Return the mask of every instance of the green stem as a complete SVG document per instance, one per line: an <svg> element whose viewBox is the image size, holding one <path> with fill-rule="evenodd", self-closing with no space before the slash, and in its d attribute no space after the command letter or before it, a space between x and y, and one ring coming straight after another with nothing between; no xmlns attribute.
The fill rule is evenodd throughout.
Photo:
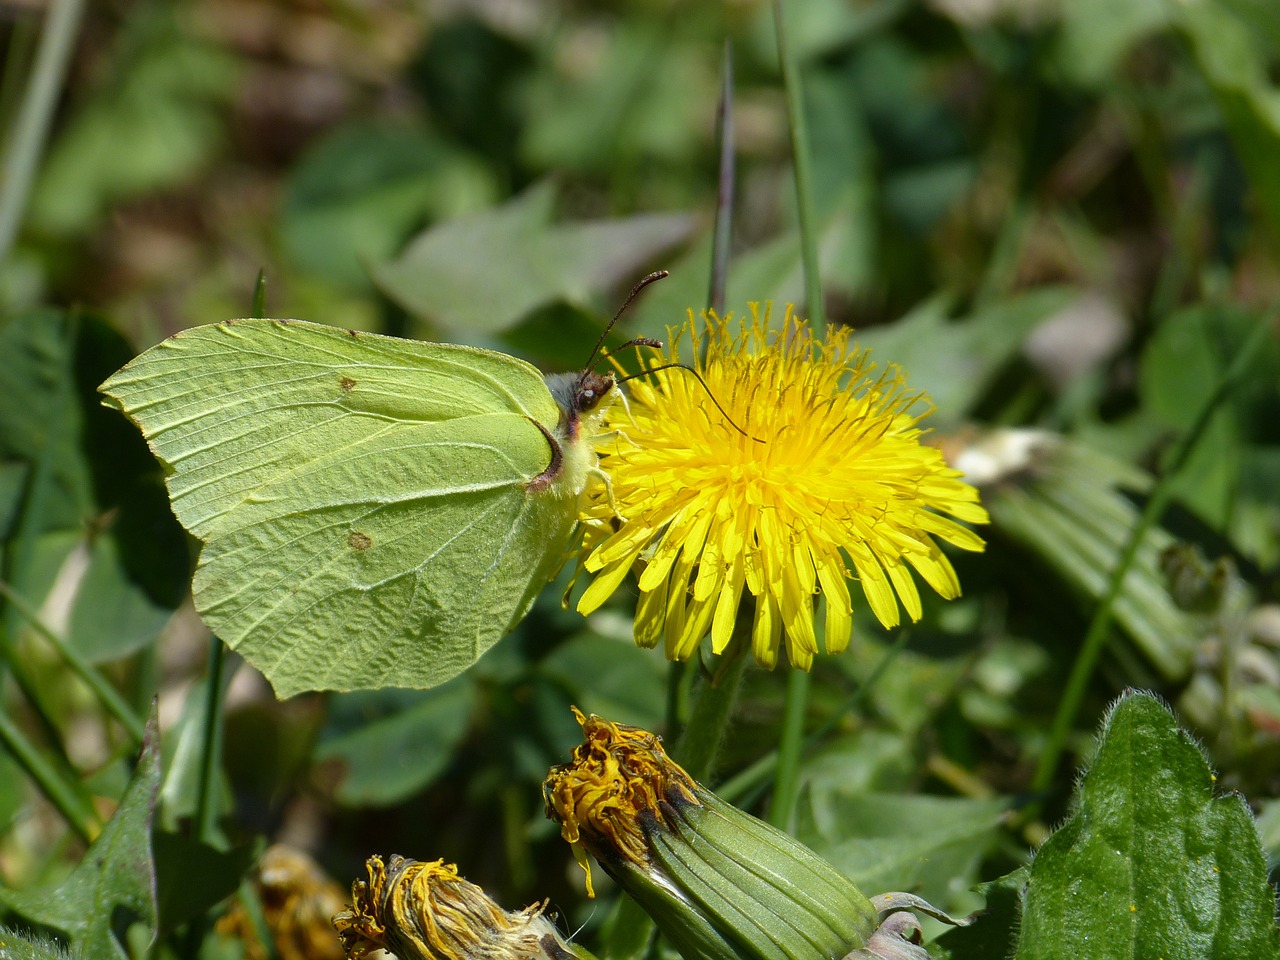
<svg viewBox="0 0 1280 960"><path fill-rule="evenodd" d="M195 814L195 837L200 843L216 847L218 843L217 830L218 807L215 795L222 753L223 677L225 664L224 645L216 635L211 636L205 684L205 696L200 765ZM180 952L186 960L195 960L199 955L209 924L208 914L192 918L188 925Z"/></svg>
<svg viewBox="0 0 1280 960"><path fill-rule="evenodd" d="M24 97L0 176L0 265L6 261L22 220L30 190L46 143L84 9L85 0L51 0L44 28L42 32L29 86Z"/></svg>
<svg viewBox="0 0 1280 960"><path fill-rule="evenodd" d="M901 629L892 645L886 650L868 676L848 698L804 738L801 756L815 748L841 723L844 717L860 709L882 676L905 648L910 632ZM718 787L716 794L738 806L749 806L771 779L776 781L779 751L773 748L749 766Z"/></svg>
<svg viewBox="0 0 1280 960"><path fill-rule="evenodd" d="M1041 755L1032 786L1035 791L1044 791L1052 780L1099 657L1105 646L1115 606L1126 577L1150 528L1157 523L1172 495L1173 483L1198 445L1218 408L1230 395L1260 346L1269 334L1270 317L1261 317L1243 347L1236 354L1212 395L1206 400L1190 430L1186 433L1172 455L1169 466L1156 484L1110 576L1108 586L1092 619L1059 704L1046 746Z"/></svg>
<svg viewBox="0 0 1280 960"><path fill-rule="evenodd" d="M91 842L100 830L100 824L90 804L76 786L68 782L40 753L6 714L0 712L0 743L25 771L78 835L86 842Z"/></svg>
<svg viewBox="0 0 1280 960"><path fill-rule="evenodd" d="M215 840L218 809L214 796L222 752L224 645L217 636L211 636L206 681L206 695L201 764L198 788L195 825L199 842L212 845Z"/></svg>
<svg viewBox="0 0 1280 960"><path fill-rule="evenodd" d="M257 889L249 879L245 878L240 883L238 894L241 904L267 960L280 960L279 950L265 915L263 905Z"/></svg>
<svg viewBox="0 0 1280 960"><path fill-rule="evenodd" d="M803 95L799 68L791 55L786 36L783 0L774 0L773 8L779 60L782 75L791 141L807 313L815 335L823 336L826 323L821 287L816 218L813 208L811 162Z"/></svg>
<svg viewBox="0 0 1280 960"><path fill-rule="evenodd" d="M772 798L769 810L769 822L780 829L788 829L797 794L800 762L804 745L804 729L811 678L807 671L792 667L789 671L784 712Z"/></svg>
<svg viewBox="0 0 1280 960"><path fill-rule="evenodd" d="M726 38L723 56L721 96L717 114L720 149L716 211L712 243L712 262L708 306L723 317L731 247L732 219L735 173L735 161L733 149L733 67L731 42Z"/></svg>
<svg viewBox="0 0 1280 960"><path fill-rule="evenodd" d="M40 620L38 613L6 582L0 579L0 593L60 655L71 669L91 690L110 714L115 717L131 738L135 747L141 744L144 734L144 724L114 687L89 663L80 654Z"/></svg>
<svg viewBox="0 0 1280 960"><path fill-rule="evenodd" d="M265 270L260 270L255 283L250 318L264 318L266 314L265 309L266 305L267 283Z"/></svg>
<svg viewBox="0 0 1280 960"><path fill-rule="evenodd" d="M706 782L713 771L715 759L731 718L747 663L750 658L748 644L739 642L734 638L722 658L722 667L716 677L704 680L699 686L689 720L680 737L674 758L696 780Z"/></svg>

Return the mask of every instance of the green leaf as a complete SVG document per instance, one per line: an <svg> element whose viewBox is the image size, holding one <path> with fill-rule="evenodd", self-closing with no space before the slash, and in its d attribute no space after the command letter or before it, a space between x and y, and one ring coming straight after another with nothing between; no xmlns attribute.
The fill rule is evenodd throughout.
<svg viewBox="0 0 1280 960"><path fill-rule="evenodd" d="M186 30L174 4L151 3L138 6L136 15L124 19L125 29L118 33L105 76L97 76L92 95L79 104L48 154L32 197L30 221L37 230L72 235L90 228L114 202L178 184L192 175L214 155L223 134L222 106L232 98L236 71L234 60L223 50Z"/></svg>
<svg viewBox="0 0 1280 960"><path fill-rule="evenodd" d="M1273 32L1277 29L1274 5L1267 14L1241 5L1250 15L1241 18L1230 4L1199 2L1173 5L1199 67L1215 95L1228 135L1273 235L1280 231L1280 166L1273 161L1280 148L1280 89L1270 81L1268 55L1258 40L1257 24L1264 15Z"/></svg>
<svg viewBox="0 0 1280 960"><path fill-rule="evenodd" d="M1053 66L1074 83L1091 88L1099 88L1113 75L1123 58L1134 45L1166 25L1170 18L1170 6L1162 0L1075 0L1060 7L1063 18L1053 49Z"/></svg>
<svg viewBox="0 0 1280 960"><path fill-rule="evenodd" d="M321 141L302 158L288 183L281 232L285 249L295 264L348 290L361 291L370 286L369 264L390 259L415 227L427 219L446 218L472 211L492 201L494 188L484 170L426 130L360 122L341 128Z"/></svg>
<svg viewBox="0 0 1280 960"><path fill-rule="evenodd" d="M1150 477L1138 469L1080 443L1051 434L1017 431L993 433L989 448L996 459L1009 455L1015 463L1021 458L1030 469L1012 470L1009 482L986 484L983 497L997 527L1044 559L1067 585L1095 601L1105 593L1108 571L1114 567L1139 516L1132 502L1117 487L1141 492L1150 488ZM1160 563L1160 553L1174 541L1164 529L1152 528L1141 545L1115 605L1115 616L1154 667L1171 680L1186 677L1201 634L1192 619L1172 602Z"/></svg>
<svg viewBox="0 0 1280 960"><path fill-rule="evenodd" d="M983 857L991 851L999 835L1001 820L1010 803L1006 799L982 800L938 796L852 792L826 784L810 791L808 802L799 810L798 838L838 868L862 890L910 890L944 909L957 909L953 903L956 891L970 884ZM974 904L964 903L959 909L970 909Z"/></svg>
<svg viewBox="0 0 1280 960"><path fill-rule="evenodd" d="M415 238L398 259L376 266L373 276L383 291L412 313L440 329L465 337L502 332L537 308L558 300L586 306L597 293L636 280L654 268L656 255L688 238L694 223L689 215L645 215L613 220L553 225L554 191L545 183L498 208L441 223Z"/></svg>
<svg viewBox="0 0 1280 960"><path fill-rule="evenodd" d="M1280 513L1273 480L1278 475L1275 439L1268 425L1274 422L1280 405L1274 386L1280 379L1280 353L1272 342L1261 349L1230 403L1222 405L1209 425L1205 436L1173 483L1178 499L1207 522L1229 534L1233 542L1252 559L1263 564L1270 563L1280 549L1274 530L1280 529ZM1143 353L1139 384L1143 411L1156 420L1146 426L1148 435L1160 429L1189 430L1257 322L1256 311L1223 304L1187 307L1164 319Z"/></svg>
<svg viewBox="0 0 1280 960"><path fill-rule="evenodd" d="M178 925L203 914L237 890L244 877L261 855L263 844L259 842L245 844L224 852L180 834L157 831L153 835L154 855L159 895L157 907L159 929L167 932L174 930Z"/></svg>
<svg viewBox="0 0 1280 960"><path fill-rule="evenodd" d="M1024 905L1017 960L1150 958L1168 960L1269 960L1280 956L1280 935L1275 924L1276 898L1267 878L1256 826L1246 803L1239 795L1214 796L1214 779L1202 751L1153 695L1133 692L1122 697L1106 718L1097 752L1077 788L1072 817L1043 844L1032 863Z"/></svg>
<svg viewBox="0 0 1280 960"><path fill-rule="evenodd" d="M540 663L540 672L558 681L568 693L567 701L578 704L584 711L604 716L624 717L629 722L652 729L661 725L668 663L650 651L639 648L634 642L631 619L599 613L592 616L591 625L597 629L609 631L604 637L595 631L584 632L560 645ZM557 712L563 717L564 711L562 704Z"/></svg>
<svg viewBox="0 0 1280 960"><path fill-rule="evenodd" d="M131 652L152 640L187 593L189 555L188 540L172 516L156 462L136 433L100 404L95 390L100 379L129 357L131 351L117 332L96 317L41 310L15 315L0 330L0 354L7 360L0 370L0 457L7 486L17 486L13 515L5 529L5 575L33 606L39 606L55 588L69 598L64 621L52 624L74 648L92 660L108 660Z"/></svg>
<svg viewBox="0 0 1280 960"><path fill-rule="evenodd" d="M1004 366L1019 351L1028 333L1039 323L1065 306L1080 293L1063 287L1043 287L982 308L972 315L952 320L947 318L948 304L945 297L934 297L891 325L874 328L858 335L859 346L871 349L877 362L895 362L906 371L911 388L926 391L942 416L949 420L959 419L972 410Z"/></svg>
<svg viewBox="0 0 1280 960"><path fill-rule="evenodd" d="M157 925L155 882L150 840L153 813L160 772L159 738L153 710L137 766L116 811L68 878L55 888L0 889L0 904L28 923L65 935L71 955L92 960L128 957L124 945L128 928L140 923L151 932L145 943L152 943Z"/></svg>
<svg viewBox="0 0 1280 960"><path fill-rule="evenodd" d="M948 929L929 944L929 955L943 960L990 960L1009 956L1016 942L1016 933L1020 911L1020 899L1025 886L1027 869L1023 867L999 879L978 885L977 890L986 899L986 907L969 926Z"/></svg>
<svg viewBox="0 0 1280 960"><path fill-rule="evenodd" d="M376 806L396 804L431 783L447 766L469 728L476 695L475 685L464 676L427 693L389 690L372 693L355 693L335 699L331 705L329 722L314 753L314 761L323 768L322 779L331 784L337 801L349 806Z"/></svg>

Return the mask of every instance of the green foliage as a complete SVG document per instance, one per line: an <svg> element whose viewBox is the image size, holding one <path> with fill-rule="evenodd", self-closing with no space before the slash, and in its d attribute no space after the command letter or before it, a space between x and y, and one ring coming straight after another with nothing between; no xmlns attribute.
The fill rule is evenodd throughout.
<svg viewBox="0 0 1280 960"><path fill-rule="evenodd" d="M221 107L231 95L236 66L225 52L180 28L178 4L150 3L142 5L115 40L114 75L75 113L49 154L34 195L31 216L35 228L56 235L80 233L94 225L116 202L152 191L166 189L191 177L213 158L222 137Z"/></svg>
<svg viewBox="0 0 1280 960"><path fill-rule="evenodd" d="M438 778L469 728L476 693L468 677L457 678L443 687L434 695L405 691L387 691L349 696L336 705L312 755L331 783L335 800L353 807L389 805L402 802Z"/></svg>
<svg viewBox="0 0 1280 960"><path fill-rule="evenodd" d="M98 661L118 658L152 642L186 592L189 553L184 536L173 521L159 473L144 443L101 407L95 384L130 354L120 335L98 318L45 310L14 315L0 331L0 349L8 360L0 373L0 454L11 482L12 520L3 528L5 578L35 606L57 588L71 598L64 606L67 642L89 658ZM21 621L10 611L10 631L16 631Z"/></svg>
<svg viewBox="0 0 1280 960"><path fill-rule="evenodd" d="M125 947L138 942L128 931L133 924L142 924L148 932L142 946L150 944L157 927L156 882L151 849L151 828L160 773L158 732L153 716L137 765L116 811L67 878L53 888L12 890L0 887L0 906L21 922L64 936L69 956L86 960L106 960L131 956Z"/></svg>
<svg viewBox="0 0 1280 960"><path fill-rule="evenodd" d="M374 274L382 289L405 308L451 336L483 336L507 330L536 309L559 300L582 305L590 302L592 292L641 275L644 265L688 236L693 223L685 215L647 215L620 220L561 225L552 223L554 193L549 186L536 187L502 207L459 218L430 229L411 240L399 258L379 265ZM486 297L476 298L476 289L488 290Z"/></svg>

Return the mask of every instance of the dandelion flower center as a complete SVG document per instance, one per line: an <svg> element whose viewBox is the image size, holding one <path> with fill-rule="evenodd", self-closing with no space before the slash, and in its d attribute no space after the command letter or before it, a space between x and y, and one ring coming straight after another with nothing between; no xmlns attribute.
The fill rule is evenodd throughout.
<svg viewBox="0 0 1280 960"><path fill-rule="evenodd" d="M672 335L673 346L649 368L677 362L680 336L692 336L695 375L674 366L631 381L630 403L610 409L601 439L601 466L611 477L612 495L596 495L582 512L586 530L581 566L595 577L577 605L584 614L597 608L634 568L638 571L637 642L650 647L662 641L669 659L688 659L709 632L716 654L728 647L745 592L755 598L751 632L754 655L763 666L773 667L784 639L790 663L807 670L817 649L816 598L825 600L825 648L832 653L847 647L853 624L848 579L857 579L873 612L886 627L898 624L902 608L914 621L922 615L915 574L946 599L960 595L959 582L937 539L967 550L982 550L983 540L958 522L986 523L976 490L945 464L939 451L920 442L925 397L909 392L898 368L876 369L866 353L852 348L848 329L832 330L821 341L788 309L781 329L770 331L768 311L752 307L750 320L738 323L709 314Z"/></svg>

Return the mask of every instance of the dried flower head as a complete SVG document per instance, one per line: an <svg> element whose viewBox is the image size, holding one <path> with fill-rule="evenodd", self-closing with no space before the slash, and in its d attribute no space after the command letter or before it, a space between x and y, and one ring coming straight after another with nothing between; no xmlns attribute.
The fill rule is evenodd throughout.
<svg viewBox="0 0 1280 960"><path fill-rule="evenodd" d="M421 862L393 855L386 864L377 855L367 861L368 880L353 883L351 908L332 919L348 959L359 960L372 950L385 949L401 960L568 960L575 955L544 915L545 904L536 904L515 913L504 911L480 888L459 876L454 865L441 861Z"/></svg>

